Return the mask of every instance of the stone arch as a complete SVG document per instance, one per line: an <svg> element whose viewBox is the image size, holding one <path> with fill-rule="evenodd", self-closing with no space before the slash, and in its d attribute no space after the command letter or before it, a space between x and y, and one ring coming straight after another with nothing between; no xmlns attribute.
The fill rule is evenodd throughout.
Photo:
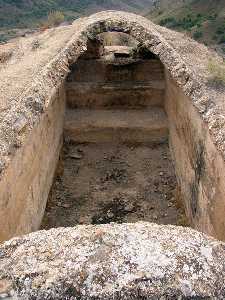
<svg viewBox="0 0 225 300"><path fill-rule="evenodd" d="M169 75L173 80L175 85L181 89L182 93L181 98L185 98L184 104L178 105L187 105L191 99L191 107L192 113L196 116L192 119L199 119L205 136L208 138L208 130L205 126L201 117L201 111L195 111L195 106L199 110L202 101L205 97L200 78L192 71L172 45L170 45L154 24L142 17L129 13L113 11L107 11L95 14L82 20L82 24L79 29L79 34L77 33L59 56L66 58L65 63L66 69L71 64L75 63L81 54L86 51L88 38L95 36L103 32L114 31L123 32L130 35L145 46L151 52L156 55L163 64ZM189 213L190 222L194 227L211 235L224 239L224 234L220 228L220 222L218 222L218 218L211 214L209 207L206 205L199 210L200 215L195 216ZM182 126L190 126L194 145L204 142L202 136L198 136L195 140L195 128L196 124L188 116L186 121L187 112L183 111L184 123ZM193 182L195 182L195 177L192 182L190 182L184 186L183 193L191 194L193 189ZM203 196L198 194L199 199L194 199L190 194L186 205L188 211L190 211L191 201L205 201L199 200ZM195 145L189 151L195 156ZM218 155L218 168L222 160ZM68 73L68 68L63 75L66 77ZM76 26L80 23L75 21L73 25ZM58 56L55 62L61 62ZM210 200L215 205L214 198ZM175 155L180 155L179 150ZM193 166L191 172L194 170L195 166ZM219 198L215 200L218 204ZM177 103L181 100L178 98ZM210 194L206 197L210 198ZM186 132L180 134L186 134Z"/></svg>
<svg viewBox="0 0 225 300"><path fill-rule="evenodd" d="M3 240L22 233L26 233L39 228L48 192L45 182L31 183L28 191L28 187L24 187L26 196L19 200L16 207L18 194L11 183L15 179L10 177L17 170L18 173L24 169L25 162L19 157L23 155L24 149L30 147L29 144L35 143L35 138L31 139L43 125L44 118L47 120L49 112L55 102L55 96L59 97L59 91L70 71L69 66L75 62L86 49L89 36L98 34L108 30L119 31L127 33L144 44L152 53L156 54L165 66L171 72L178 82L186 84L186 79L188 71L177 52L172 48L154 27L155 25L143 17L129 13L113 11L108 11L95 14L87 18L82 18L75 21L69 29L73 33L65 45L61 45L57 54L52 55L50 60L38 68L30 78L31 82L23 87L23 90L16 99L12 99L10 107L1 115L0 138L4 141L0 149L1 171L0 189L2 192L3 206L5 205L1 212L0 217L4 225L0 239ZM38 185L41 193L44 193L43 200L40 204L41 196L35 197L32 188L36 190ZM7 215L13 216L17 223L11 225L11 218L6 218ZM38 174L37 179L41 174L42 170L38 170ZM12 191L8 189L8 185L12 186ZM34 207L30 208L30 201ZM41 149L37 149L41 154ZM19 202L23 202L22 206Z"/></svg>
<svg viewBox="0 0 225 300"><path fill-rule="evenodd" d="M189 83L189 78L193 76L181 57L173 47L169 45L163 36L155 29L155 25L151 22L143 17L130 13L115 11L105 11L92 15L86 19L84 21L79 37L71 41L72 47L71 49L70 45L68 51L72 59L69 59L68 63L69 65L76 62L77 58L86 50L88 37L90 38L104 32L111 31L122 32L127 34L141 43L150 51L154 54L159 57L160 60L168 70L178 85L182 87L186 94L191 94L198 91L196 85L193 92L192 84ZM74 46L80 48L74 56ZM74 24L76 24L75 20Z"/></svg>

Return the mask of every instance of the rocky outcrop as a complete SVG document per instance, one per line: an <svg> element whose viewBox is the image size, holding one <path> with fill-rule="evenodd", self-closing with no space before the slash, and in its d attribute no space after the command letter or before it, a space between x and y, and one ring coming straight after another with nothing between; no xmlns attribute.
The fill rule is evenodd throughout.
<svg viewBox="0 0 225 300"><path fill-rule="evenodd" d="M106 299L217 299L225 299L224 275L225 271L225 244L208 237L191 229L171 226L162 226L146 223L117 225L113 224L97 226L79 226L75 228L63 228L37 232L24 237L16 238L3 244L0 248L0 298L9 297L9 299Z"/></svg>

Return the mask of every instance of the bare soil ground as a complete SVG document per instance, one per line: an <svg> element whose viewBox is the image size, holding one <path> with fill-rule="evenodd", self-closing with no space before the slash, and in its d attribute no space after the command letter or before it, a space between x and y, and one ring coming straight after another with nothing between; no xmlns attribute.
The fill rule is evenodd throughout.
<svg viewBox="0 0 225 300"><path fill-rule="evenodd" d="M78 224L98 224L114 222L134 222L142 220L162 224L174 224L183 225L185 219L183 209L176 204L176 179L167 144L151 146L141 145L84 144L77 145L68 143L64 145L62 162L57 175L50 194L42 227L44 229L63 226L74 226Z"/></svg>

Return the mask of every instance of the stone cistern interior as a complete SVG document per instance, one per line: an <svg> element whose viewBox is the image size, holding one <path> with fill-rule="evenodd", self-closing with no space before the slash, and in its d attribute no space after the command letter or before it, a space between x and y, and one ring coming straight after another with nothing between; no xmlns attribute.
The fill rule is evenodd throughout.
<svg viewBox="0 0 225 300"><path fill-rule="evenodd" d="M54 182L50 193L42 227L48 229L53 227L72 226L79 224L101 224L113 222L135 222L141 220L163 224L188 225L180 196L168 143L169 134L168 119L165 110L165 73L164 66L155 55L140 45L126 34L118 33L106 33L100 35L97 40L89 42L87 51L71 67L71 71L65 83L65 92L66 106L64 128L64 142Z"/></svg>

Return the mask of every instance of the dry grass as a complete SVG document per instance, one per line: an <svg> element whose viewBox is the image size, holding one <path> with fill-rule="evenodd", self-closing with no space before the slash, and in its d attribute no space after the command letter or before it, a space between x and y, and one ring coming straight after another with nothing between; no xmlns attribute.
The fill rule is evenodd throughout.
<svg viewBox="0 0 225 300"><path fill-rule="evenodd" d="M51 11L48 15L47 20L41 23L41 29L43 30L53 27L58 26L63 22L65 18L63 13L60 11Z"/></svg>
<svg viewBox="0 0 225 300"><path fill-rule="evenodd" d="M9 50L10 51L6 51L0 52L0 64L5 63L12 57L13 53L13 51Z"/></svg>
<svg viewBox="0 0 225 300"><path fill-rule="evenodd" d="M212 59L210 59L208 63L208 70L210 74L211 79L212 81L225 84L225 64L224 62L220 63L219 62Z"/></svg>

